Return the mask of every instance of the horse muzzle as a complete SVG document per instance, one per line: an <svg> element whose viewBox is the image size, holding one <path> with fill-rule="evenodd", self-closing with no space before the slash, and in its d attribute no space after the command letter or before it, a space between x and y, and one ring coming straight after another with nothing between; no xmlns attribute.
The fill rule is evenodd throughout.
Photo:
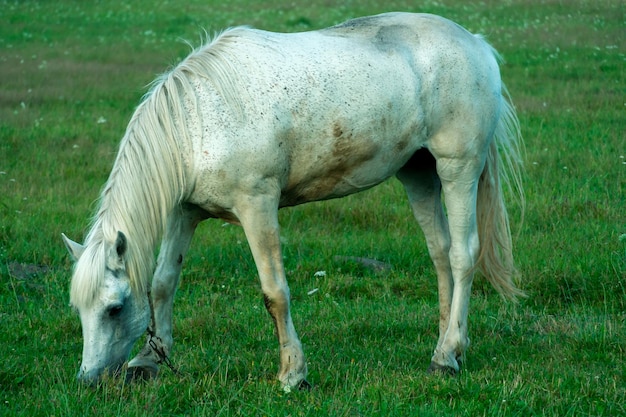
<svg viewBox="0 0 626 417"><path fill-rule="evenodd" d="M88 369L82 366L77 374L76 379L80 382L90 386L96 386L102 379L110 377L116 377L120 375L125 361L121 361L107 367L100 367Z"/></svg>

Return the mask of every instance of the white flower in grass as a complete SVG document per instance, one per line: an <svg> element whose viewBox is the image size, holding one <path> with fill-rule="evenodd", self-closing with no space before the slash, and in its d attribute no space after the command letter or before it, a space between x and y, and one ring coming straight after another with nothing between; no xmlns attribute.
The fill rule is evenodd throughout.
<svg viewBox="0 0 626 417"><path fill-rule="evenodd" d="M314 277L325 277L326 275L326 271L322 270L318 271L314 273Z"/></svg>
<svg viewBox="0 0 626 417"><path fill-rule="evenodd" d="M103 124L107 123L107 122L106 118L105 118L101 116L100 116L97 121L97 124Z"/></svg>

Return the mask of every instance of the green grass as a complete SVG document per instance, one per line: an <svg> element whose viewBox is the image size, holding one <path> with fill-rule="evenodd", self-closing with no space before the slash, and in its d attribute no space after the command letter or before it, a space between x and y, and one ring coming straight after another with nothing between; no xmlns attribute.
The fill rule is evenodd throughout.
<svg viewBox="0 0 626 417"><path fill-rule="evenodd" d="M172 2L62 2L0 1L0 352L0 415L334 415L424 415L617 416L626 413L625 371L626 321L626 150L624 138L625 81L624 6L609 0L467 2L359 1L330 2L202 1ZM348 18L390 10L426 11L444 15L487 37L505 58L502 74L516 103L526 143L525 185L527 202L524 224L519 223L520 206L510 206L517 231L516 256L529 297L518 306L505 304L480 277L475 283L470 319L472 344L462 373L454 379L430 375L425 371L436 341L437 309L436 282L419 228L412 220L400 186L393 181L358 196L281 211L285 259L293 298L293 315L307 354L313 391L283 394L274 378L279 359L271 321L264 310L255 269L241 229L214 221L203 224L196 233L176 299L174 363L182 375L164 369L157 381L127 385L111 379L95 390L75 383L82 345L79 319L68 306L70 263L59 234L81 239L127 123L146 86L157 75L190 51L180 38L197 45L204 33L241 23L278 31L307 30L332 25ZM337 255L371 257L393 265L393 270L381 274L334 260ZM313 276L319 269L328 272L324 278Z"/></svg>

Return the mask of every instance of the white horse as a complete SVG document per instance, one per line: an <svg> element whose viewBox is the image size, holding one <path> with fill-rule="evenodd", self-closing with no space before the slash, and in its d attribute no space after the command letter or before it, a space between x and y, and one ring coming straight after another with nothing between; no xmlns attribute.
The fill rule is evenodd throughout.
<svg viewBox="0 0 626 417"><path fill-rule="evenodd" d="M392 13L352 20L331 28L306 33L280 34L246 28L232 28L193 52L176 67L156 80L130 121L84 246L63 237L76 263L71 284L71 302L81 315L84 343L79 379L94 382L105 372L120 372L134 343L148 329L147 345L128 365L130 371L156 376L158 365L168 358L172 345L172 304L184 257L197 223L208 218L219 218L242 225L258 270L267 309L275 322L280 350L279 380L285 389L306 386L307 364L290 312L290 299L281 252L277 212L280 207L340 197L368 189L395 175L405 187L414 215L423 230L437 274L440 306L439 336L430 369L456 373L468 345L468 307L474 270L479 269L501 294L513 299L523 293L516 287L509 225L501 187L506 181L522 196L519 171L520 132L517 119L500 78L496 52L483 40L444 18L425 14ZM155 271L154 252L162 238Z"/></svg>

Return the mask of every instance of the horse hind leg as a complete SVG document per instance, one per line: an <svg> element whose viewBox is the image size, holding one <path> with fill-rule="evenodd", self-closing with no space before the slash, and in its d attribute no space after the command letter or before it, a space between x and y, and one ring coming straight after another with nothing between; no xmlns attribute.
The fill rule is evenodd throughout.
<svg viewBox="0 0 626 417"><path fill-rule="evenodd" d="M446 140L450 143L458 143L463 150L450 155L443 153L438 155L434 153L436 160L437 173L441 181L444 195L450 236L449 262L452 275L453 287L448 326L434 353L431 364L431 370L441 370L458 372L461 361L470 342L468 335L468 321L469 305L474 271L480 248L477 223L477 196L479 179L485 163L485 157L477 151L485 148L476 143L472 144L451 134ZM471 135L475 138L486 137L479 135Z"/></svg>
<svg viewBox="0 0 626 417"><path fill-rule="evenodd" d="M128 364L128 379L140 378L145 379L155 377L158 372L158 365L166 359L173 345L172 324L173 302L181 271L184 257L190 245L193 234L198 223L206 217L201 209L190 206L186 206L175 210L169 215L157 262L157 267L153 278L150 295L151 299L152 320L145 346Z"/></svg>
<svg viewBox="0 0 626 417"><path fill-rule="evenodd" d="M439 326L439 337L436 351L440 351L444 342L450 319L450 312L454 287L449 255L450 245L450 237L447 219L445 215L441 198L441 182L436 171L435 159L425 148L416 153L402 169L397 173L397 177L404 186L414 216L424 233L429 253L435 268L438 281L439 306L440 311ZM453 373L458 371L451 360L449 372ZM430 370L439 370L438 366L433 362Z"/></svg>

